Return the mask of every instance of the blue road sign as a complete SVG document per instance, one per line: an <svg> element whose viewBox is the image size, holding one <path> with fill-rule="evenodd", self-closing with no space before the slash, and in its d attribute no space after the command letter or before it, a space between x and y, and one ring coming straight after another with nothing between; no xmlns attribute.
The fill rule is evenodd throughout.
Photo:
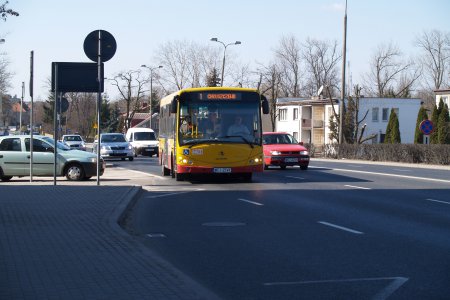
<svg viewBox="0 0 450 300"><path fill-rule="evenodd" d="M433 124L431 120L424 120L420 123L419 127L423 134L428 135L429 135L433 132L434 128Z"/></svg>

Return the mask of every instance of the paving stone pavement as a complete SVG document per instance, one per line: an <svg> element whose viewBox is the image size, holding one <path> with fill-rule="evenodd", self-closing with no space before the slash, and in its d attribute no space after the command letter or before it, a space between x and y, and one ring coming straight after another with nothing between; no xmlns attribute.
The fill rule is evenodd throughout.
<svg viewBox="0 0 450 300"><path fill-rule="evenodd" d="M92 185L54 185L36 183L15 185L6 183L0 183L0 299L218 299L215 295L195 282L144 246L135 238L124 231L117 222L133 198L139 195L141 186L96 186Z"/></svg>

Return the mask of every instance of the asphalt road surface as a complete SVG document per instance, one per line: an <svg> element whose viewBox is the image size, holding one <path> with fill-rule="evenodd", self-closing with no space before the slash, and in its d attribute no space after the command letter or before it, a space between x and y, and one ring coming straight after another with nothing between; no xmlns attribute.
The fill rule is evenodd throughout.
<svg viewBox="0 0 450 300"><path fill-rule="evenodd" d="M361 164L352 162L311 161L309 170L303 172L298 168L279 169L275 168L255 175L252 183L242 183L237 180L202 178L191 181L177 182L169 177L162 177L157 158L138 157L134 162L115 162L115 168L136 175L136 184L142 184L145 190L129 215L127 226L129 231L144 243L182 271L226 299L450 299L450 168L442 169L411 168L398 165Z"/></svg>

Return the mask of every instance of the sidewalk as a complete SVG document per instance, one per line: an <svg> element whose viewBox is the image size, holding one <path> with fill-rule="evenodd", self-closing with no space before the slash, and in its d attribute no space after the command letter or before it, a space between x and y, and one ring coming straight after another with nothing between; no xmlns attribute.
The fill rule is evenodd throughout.
<svg viewBox="0 0 450 300"><path fill-rule="evenodd" d="M134 197L138 196L142 188L127 186L95 186L89 185L29 185L25 183L17 185L0 184L0 299L213 299L217 297L193 281L145 247L121 228L117 223L120 217Z"/></svg>

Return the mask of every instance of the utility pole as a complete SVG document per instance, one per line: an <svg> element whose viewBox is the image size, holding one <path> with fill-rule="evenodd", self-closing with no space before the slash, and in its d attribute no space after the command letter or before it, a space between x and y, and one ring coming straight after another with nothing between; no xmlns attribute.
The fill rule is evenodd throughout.
<svg viewBox="0 0 450 300"><path fill-rule="evenodd" d="M344 25L343 46L342 64L341 87L341 101L339 105L339 144L342 144L344 142L343 129L344 108L345 90L345 78L346 56L346 47L347 25L347 0L346 0L345 7Z"/></svg>

